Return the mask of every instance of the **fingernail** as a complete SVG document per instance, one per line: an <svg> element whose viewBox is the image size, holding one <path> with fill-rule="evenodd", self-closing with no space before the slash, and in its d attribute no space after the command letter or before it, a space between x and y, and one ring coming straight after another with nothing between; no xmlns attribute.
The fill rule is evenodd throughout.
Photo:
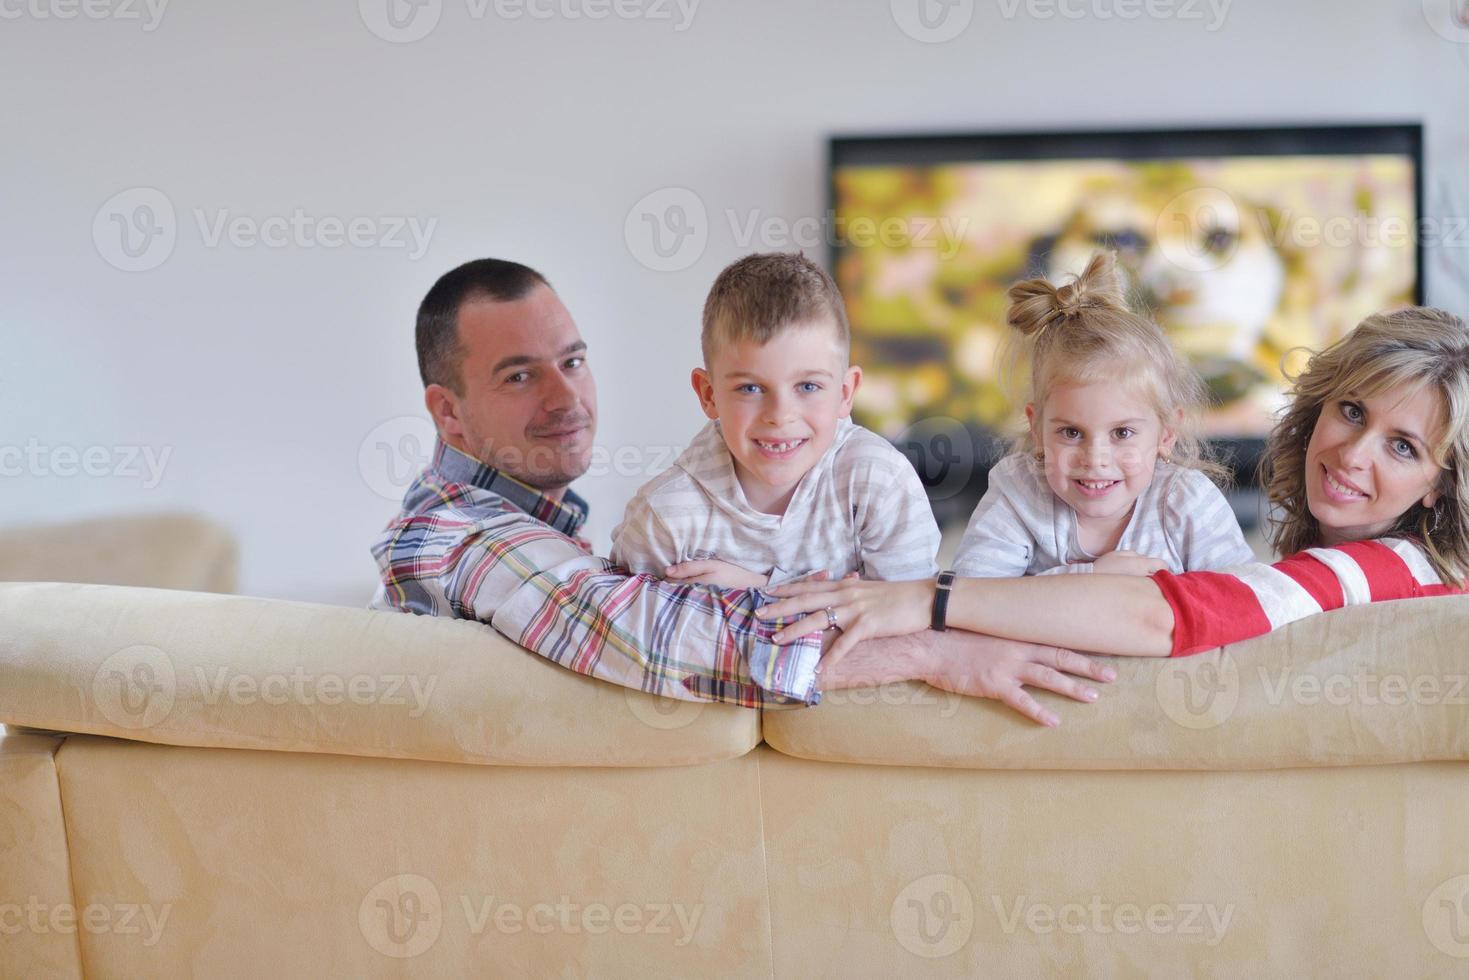
<svg viewBox="0 0 1469 980"><path fill-rule="evenodd" d="M1092 701L1096 700L1098 696L1098 692L1093 689L1087 689L1084 696L1085 696L1087 700Z"/></svg>
<svg viewBox="0 0 1469 980"><path fill-rule="evenodd" d="M1059 718L1053 714L1047 714L1044 719L1044 724L1048 727L1058 727L1060 723Z"/></svg>
<svg viewBox="0 0 1469 980"><path fill-rule="evenodd" d="M777 643L783 642L784 637L783 633L777 632L772 635L772 640Z"/></svg>
<svg viewBox="0 0 1469 980"><path fill-rule="evenodd" d="M1109 667L1103 670L1103 677L1108 681L1115 680L1117 675L1115 670Z"/></svg>

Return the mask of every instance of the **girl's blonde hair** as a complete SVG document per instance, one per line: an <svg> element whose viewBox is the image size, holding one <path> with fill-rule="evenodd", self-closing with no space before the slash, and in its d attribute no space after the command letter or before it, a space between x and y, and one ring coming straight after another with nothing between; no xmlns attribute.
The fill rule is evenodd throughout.
<svg viewBox="0 0 1469 980"><path fill-rule="evenodd" d="M1201 411L1207 403L1207 390L1198 375L1181 357L1156 323L1129 310L1124 294L1124 285L1112 251L1095 254L1082 273L1060 287L1040 277L1019 282L1009 290L1008 324L1015 330L1002 357L1002 376L1018 377L1022 362L1029 362L1031 383L1028 399L1040 414L1051 391L1059 384L1085 384L1116 380L1143 391L1164 426L1177 434L1168 461L1204 472L1219 485L1227 482L1227 471L1212 459L1201 437ZM1017 441L1017 450L1033 454L1041 451L1029 427Z"/></svg>
<svg viewBox="0 0 1469 980"><path fill-rule="evenodd" d="M1341 340L1311 357L1304 371L1293 380L1290 402L1273 429L1261 467L1261 480L1278 512L1272 516L1271 543L1282 556L1321 544L1319 524L1308 508L1305 490L1307 446L1324 406L1338 399L1370 397L1401 386L1410 393L1428 386L1440 393L1447 421L1430 450L1433 460L1444 469L1438 486L1441 496L1433 508L1425 508L1420 501L1400 516L1388 535L1416 537L1424 546L1432 564L1444 582L1461 586L1469 569L1469 483L1461 469L1469 458L1469 329L1463 320L1443 310L1419 307L1369 316Z"/></svg>

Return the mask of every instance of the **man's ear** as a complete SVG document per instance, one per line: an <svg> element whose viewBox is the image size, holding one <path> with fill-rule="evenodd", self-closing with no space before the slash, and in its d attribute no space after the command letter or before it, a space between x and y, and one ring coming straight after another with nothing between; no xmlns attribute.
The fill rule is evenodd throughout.
<svg viewBox="0 0 1469 980"><path fill-rule="evenodd" d="M862 369L858 366L854 365L849 367L843 380L841 389L842 399L839 417L848 417L851 413L855 396L862 379Z"/></svg>
<svg viewBox="0 0 1469 980"><path fill-rule="evenodd" d="M426 407L442 440L447 444L461 451L465 449L464 442L465 432L460 412L459 400L453 391L444 386L434 383L427 386L424 393Z"/></svg>
<svg viewBox="0 0 1469 980"><path fill-rule="evenodd" d="M718 413L713 396L713 383L709 372L702 367L693 369L690 380L693 388L699 400L700 406L707 418L717 421Z"/></svg>

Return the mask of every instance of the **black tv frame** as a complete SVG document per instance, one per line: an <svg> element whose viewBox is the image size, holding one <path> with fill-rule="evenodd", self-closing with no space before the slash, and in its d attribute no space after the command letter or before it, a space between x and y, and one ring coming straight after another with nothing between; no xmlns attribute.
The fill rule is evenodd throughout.
<svg viewBox="0 0 1469 980"><path fill-rule="evenodd" d="M1392 121L1343 125L1283 125L1219 128L1164 128L1058 131L1004 131L964 133L901 133L834 135L828 139L827 178L827 214L835 215L838 204L836 173L841 166L886 165L932 165L969 162L1080 159L1146 160L1191 157L1397 154L1409 157L1413 166L1415 216L1420 224L1427 219L1424 209L1423 123ZM1220 459L1230 466L1241 489L1253 486L1265 445L1263 437L1215 439L1213 445ZM1415 265L1414 302L1422 306L1426 291L1423 235L1414 233ZM834 237L828 247L828 270L835 275L842 246ZM992 457L995 446L982 443L981 433L973 433L975 458ZM983 480L956 502L961 507L983 493ZM933 484L932 474L917 466L927 487ZM941 519L951 509L933 501Z"/></svg>

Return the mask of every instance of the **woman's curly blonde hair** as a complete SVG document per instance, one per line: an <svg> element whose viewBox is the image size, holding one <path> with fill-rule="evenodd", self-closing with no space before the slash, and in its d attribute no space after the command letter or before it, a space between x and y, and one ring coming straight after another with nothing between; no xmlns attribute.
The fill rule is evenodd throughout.
<svg viewBox="0 0 1469 980"><path fill-rule="evenodd" d="M1172 429L1177 437L1167 460L1174 464L1202 471L1221 486L1227 482L1227 470L1215 462L1201 436L1201 415L1208 398L1205 384L1170 343L1156 322L1129 309L1114 253L1107 251L1096 253L1081 274L1060 287L1041 277L1022 281L1010 288L1007 321L1014 331L1001 356L1002 377L1021 378L1025 363L1029 365L1030 386L1026 399L1040 410L1055 385L1124 382L1143 391L1166 428ZM1029 429L1016 440L1016 450L1033 454L1040 450Z"/></svg>
<svg viewBox="0 0 1469 980"><path fill-rule="evenodd" d="M1432 387L1442 398L1447 422L1430 449L1433 460L1444 468L1438 488L1442 494L1432 509L1416 503L1401 515L1388 534L1415 538L1422 543L1434 568L1445 582L1461 586L1469 569L1469 483L1461 469L1469 459L1469 329L1461 318L1440 309L1418 307L1371 315L1338 342L1311 357L1304 371L1293 380L1290 402L1273 429L1261 465L1261 480L1276 511L1271 515L1271 543L1282 556L1321 544L1321 530L1308 506L1305 491L1307 446L1324 406L1338 399L1371 397L1390 389Z"/></svg>

